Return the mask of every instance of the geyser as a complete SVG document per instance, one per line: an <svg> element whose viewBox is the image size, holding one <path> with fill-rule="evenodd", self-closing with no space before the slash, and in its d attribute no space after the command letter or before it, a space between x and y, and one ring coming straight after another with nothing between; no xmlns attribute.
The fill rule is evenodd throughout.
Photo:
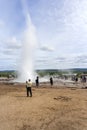
<svg viewBox="0 0 87 130"><path fill-rule="evenodd" d="M26 27L23 34L23 41L22 45L23 44L22 48L21 63L19 69L19 75L18 80L22 82L25 82L28 78L29 80L29 78L33 80L34 76L34 55L37 43L37 39L35 26L33 24L30 17L29 13L27 11L26 16Z"/></svg>

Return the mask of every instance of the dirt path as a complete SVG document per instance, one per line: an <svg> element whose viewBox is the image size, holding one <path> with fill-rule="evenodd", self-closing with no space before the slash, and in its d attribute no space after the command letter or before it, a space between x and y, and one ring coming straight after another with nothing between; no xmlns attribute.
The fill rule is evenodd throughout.
<svg viewBox="0 0 87 130"><path fill-rule="evenodd" d="M26 91L25 87L17 86L1 86L0 89L0 130L87 130L87 90L85 89L73 89L69 88L63 89L43 88L33 88L33 96L32 98L28 97L26 97Z"/></svg>

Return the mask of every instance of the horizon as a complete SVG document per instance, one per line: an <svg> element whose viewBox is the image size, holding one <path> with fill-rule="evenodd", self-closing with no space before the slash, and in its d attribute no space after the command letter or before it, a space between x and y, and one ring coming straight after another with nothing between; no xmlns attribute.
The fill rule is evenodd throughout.
<svg viewBox="0 0 87 130"><path fill-rule="evenodd" d="M78 69L76 70L80 69L84 70L87 69L87 68L72 68L60 69L51 69L47 68L49 69L45 68L47 69L37 69L33 71L37 71L42 70L40 71L47 70L73 70ZM19 71L16 69L9 69L7 70L0 70L1 71Z"/></svg>

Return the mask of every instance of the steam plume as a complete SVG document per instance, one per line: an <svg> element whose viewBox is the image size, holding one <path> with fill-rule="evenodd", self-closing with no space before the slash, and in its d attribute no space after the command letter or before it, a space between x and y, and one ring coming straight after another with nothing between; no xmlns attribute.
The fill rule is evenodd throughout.
<svg viewBox="0 0 87 130"><path fill-rule="evenodd" d="M26 27L23 34L23 46L22 51L21 66L19 72L19 80L24 81L25 81L30 78L33 79L34 72L34 68L33 64L34 64L33 62L34 58L34 54L35 48L37 44L37 40L36 31L35 27L32 22L31 19L29 12L27 9L26 2L25 4L23 0L22 2L23 8L25 16L26 23Z"/></svg>

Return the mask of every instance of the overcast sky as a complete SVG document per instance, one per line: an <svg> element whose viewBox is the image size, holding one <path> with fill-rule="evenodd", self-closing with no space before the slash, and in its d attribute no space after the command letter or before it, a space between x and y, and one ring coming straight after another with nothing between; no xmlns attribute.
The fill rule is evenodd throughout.
<svg viewBox="0 0 87 130"><path fill-rule="evenodd" d="M87 68L87 0L26 0L26 3L29 15L30 15L32 22L36 29L37 39L38 39L38 43L35 54L34 63L35 69L59 69L72 68L76 68L80 67L83 68ZM26 27L26 20L24 12L23 4L23 0L0 0L0 70L15 69L16 69L19 63L21 55L23 33Z"/></svg>

